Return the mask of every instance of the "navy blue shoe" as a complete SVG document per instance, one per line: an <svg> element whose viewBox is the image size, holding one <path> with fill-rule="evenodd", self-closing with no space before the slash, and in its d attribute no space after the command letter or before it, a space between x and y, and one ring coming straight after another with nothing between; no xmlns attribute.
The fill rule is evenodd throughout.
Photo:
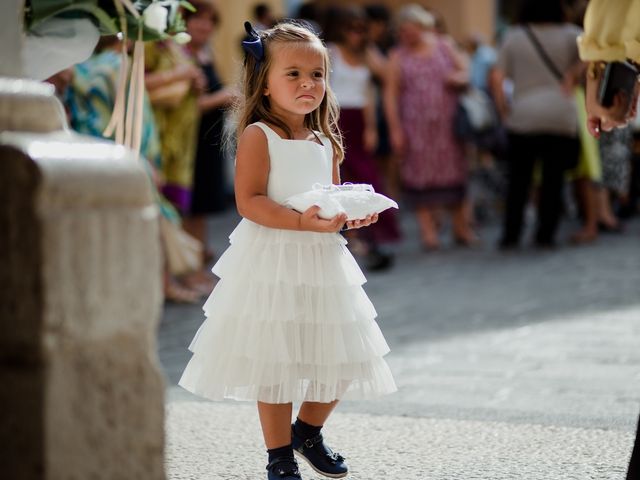
<svg viewBox="0 0 640 480"><path fill-rule="evenodd" d="M330 478L344 478L348 473L348 468L344 461L344 457L337 453L332 451L329 447L324 444L323 437L321 433L309 439L304 440L295 434L295 431L292 425L292 445L295 454L307 461L313 470L320 474Z"/></svg>
<svg viewBox="0 0 640 480"><path fill-rule="evenodd" d="M278 457L269 463L266 468L268 472L267 480L303 480L299 472L297 461L292 457Z"/></svg>

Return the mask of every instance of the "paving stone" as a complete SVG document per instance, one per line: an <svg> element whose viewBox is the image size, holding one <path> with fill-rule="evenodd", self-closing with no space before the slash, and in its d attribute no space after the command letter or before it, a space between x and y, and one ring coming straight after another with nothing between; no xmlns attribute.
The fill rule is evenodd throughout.
<svg viewBox="0 0 640 480"><path fill-rule="evenodd" d="M395 268L385 273L367 273L366 290L377 309L379 323L392 349L387 358L401 390L395 394L368 402L343 402L330 420L326 433L332 444L348 457L353 479L508 479L547 480L624 479L640 407L640 256L638 252L640 221L629 222L625 235L604 236L595 244L543 252L527 249L509 254L498 253L494 247L499 232L495 225L481 229L484 245L472 250L447 247L436 253L424 253L419 248L415 223L410 216L402 218L406 239L397 249ZM200 401L175 385L190 355L186 347L203 319L201 307L167 305L159 334L159 354L167 379L167 468L170 479L264 479L265 454L254 405ZM213 247L219 254L227 245L227 237L238 219L233 213L216 218L209 224ZM565 238L578 226L567 222L560 236ZM319 478L303 465L304 479Z"/></svg>
<svg viewBox="0 0 640 480"><path fill-rule="evenodd" d="M496 422L468 421L335 413L325 428L326 441L346 457L351 472L348 478L352 480L368 480L386 478L425 480L518 480L522 479L533 480L624 480L633 435L627 432ZM256 410L253 405L184 401L170 403L167 412L167 473L170 480L227 480L234 479L253 480L265 477L266 458ZM305 480L322 479L301 461L301 471Z"/></svg>

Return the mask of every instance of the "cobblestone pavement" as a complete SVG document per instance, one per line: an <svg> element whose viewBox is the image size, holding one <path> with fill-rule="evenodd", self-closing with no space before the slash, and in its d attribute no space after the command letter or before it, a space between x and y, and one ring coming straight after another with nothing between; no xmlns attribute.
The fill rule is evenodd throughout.
<svg viewBox="0 0 640 480"><path fill-rule="evenodd" d="M629 432L522 424L401 417L396 416L335 413L325 428L327 441L346 456L351 472L348 478L353 480L394 479L419 480L498 480L505 479L550 480L554 479L589 480L624 480L628 449L633 440ZM168 432L167 461L169 479L200 480L263 479L266 455L259 441L261 434L254 406L222 404L213 405L202 402L182 402L169 404L167 428ZM303 479L323 479L301 461Z"/></svg>
<svg viewBox="0 0 640 480"><path fill-rule="evenodd" d="M412 218L403 219L406 241L398 248L395 268L383 274L368 274L367 292L378 310L379 323L393 351L387 358L398 383L399 393L373 401L342 404L326 429L331 442L349 458L353 479L402 478L413 479L623 479L640 405L640 256L638 252L640 222L629 223L626 235L604 237L597 244L581 247L566 247L550 252L527 250L506 255L495 251L496 228L483 228L484 245L474 250L447 248L432 254L419 250ZM202 320L201 307L168 305L159 332L159 356L167 377L167 470L170 479L263 479L265 458L254 405L203 402L174 386L190 354L185 349ZM211 222L214 249L221 252L237 218L229 214ZM318 478L303 466L304 479Z"/></svg>

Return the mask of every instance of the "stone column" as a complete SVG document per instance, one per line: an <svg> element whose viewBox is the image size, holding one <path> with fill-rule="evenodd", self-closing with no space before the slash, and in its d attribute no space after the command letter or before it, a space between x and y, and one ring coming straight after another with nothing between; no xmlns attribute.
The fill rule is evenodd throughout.
<svg viewBox="0 0 640 480"><path fill-rule="evenodd" d="M23 21L22 14L25 0L3 0L0 3L0 76L11 76L19 77L23 75L23 69L21 56L22 52L24 38L23 33Z"/></svg>
<svg viewBox="0 0 640 480"><path fill-rule="evenodd" d="M0 80L0 308L0 477L14 480L29 479L164 479L164 386L158 365L155 336L162 303L161 280L162 276L157 215L146 174L126 148L66 131L61 106L47 86L33 82Z"/></svg>

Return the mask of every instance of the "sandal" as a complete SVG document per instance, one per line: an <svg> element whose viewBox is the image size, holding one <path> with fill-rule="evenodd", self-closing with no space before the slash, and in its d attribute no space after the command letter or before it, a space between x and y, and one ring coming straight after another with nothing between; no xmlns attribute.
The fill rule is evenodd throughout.
<svg viewBox="0 0 640 480"><path fill-rule="evenodd" d="M440 249L440 243L438 239L432 239L422 238L421 241L421 247L424 252L432 252L436 251Z"/></svg>
<svg viewBox="0 0 640 480"><path fill-rule="evenodd" d="M203 261L204 265L207 265L214 262L216 260L216 256L214 251L210 248L206 248L203 253Z"/></svg>
<svg viewBox="0 0 640 480"><path fill-rule="evenodd" d="M573 234L570 238L570 242L575 245L586 244L591 243L597 239L599 233L590 231L583 229Z"/></svg>
<svg viewBox="0 0 640 480"><path fill-rule="evenodd" d="M194 272L181 277L180 282L186 287L198 293L203 296L206 296L210 294L215 286L216 282L215 278L204 270L199 270L201 271Z"/></svg>
<svg viewBox="0 0 640 480"><path fill-rule="evenodd" d="M600 232L607 233L612 233L617 234L623 232L623 227L621 223L617 221L610 221L606 222L600 221L598 224L598 228Z"/></svg>
<svg viewBox="0 0 640 480"><path fill-rule="evenodd" d="M174 280L170 280L164 287L164 297L167 302L182 304L197 304L201 299L201 294L198 292L183 286Z"/></svg>
<svg viewBox="0 0 640 480"><path fill-rule="evenodd" d="M454 237L455 244L462 247L475 247L481 245L481 240L474 234L470 234L462 236L456 235Z"/></svg>

